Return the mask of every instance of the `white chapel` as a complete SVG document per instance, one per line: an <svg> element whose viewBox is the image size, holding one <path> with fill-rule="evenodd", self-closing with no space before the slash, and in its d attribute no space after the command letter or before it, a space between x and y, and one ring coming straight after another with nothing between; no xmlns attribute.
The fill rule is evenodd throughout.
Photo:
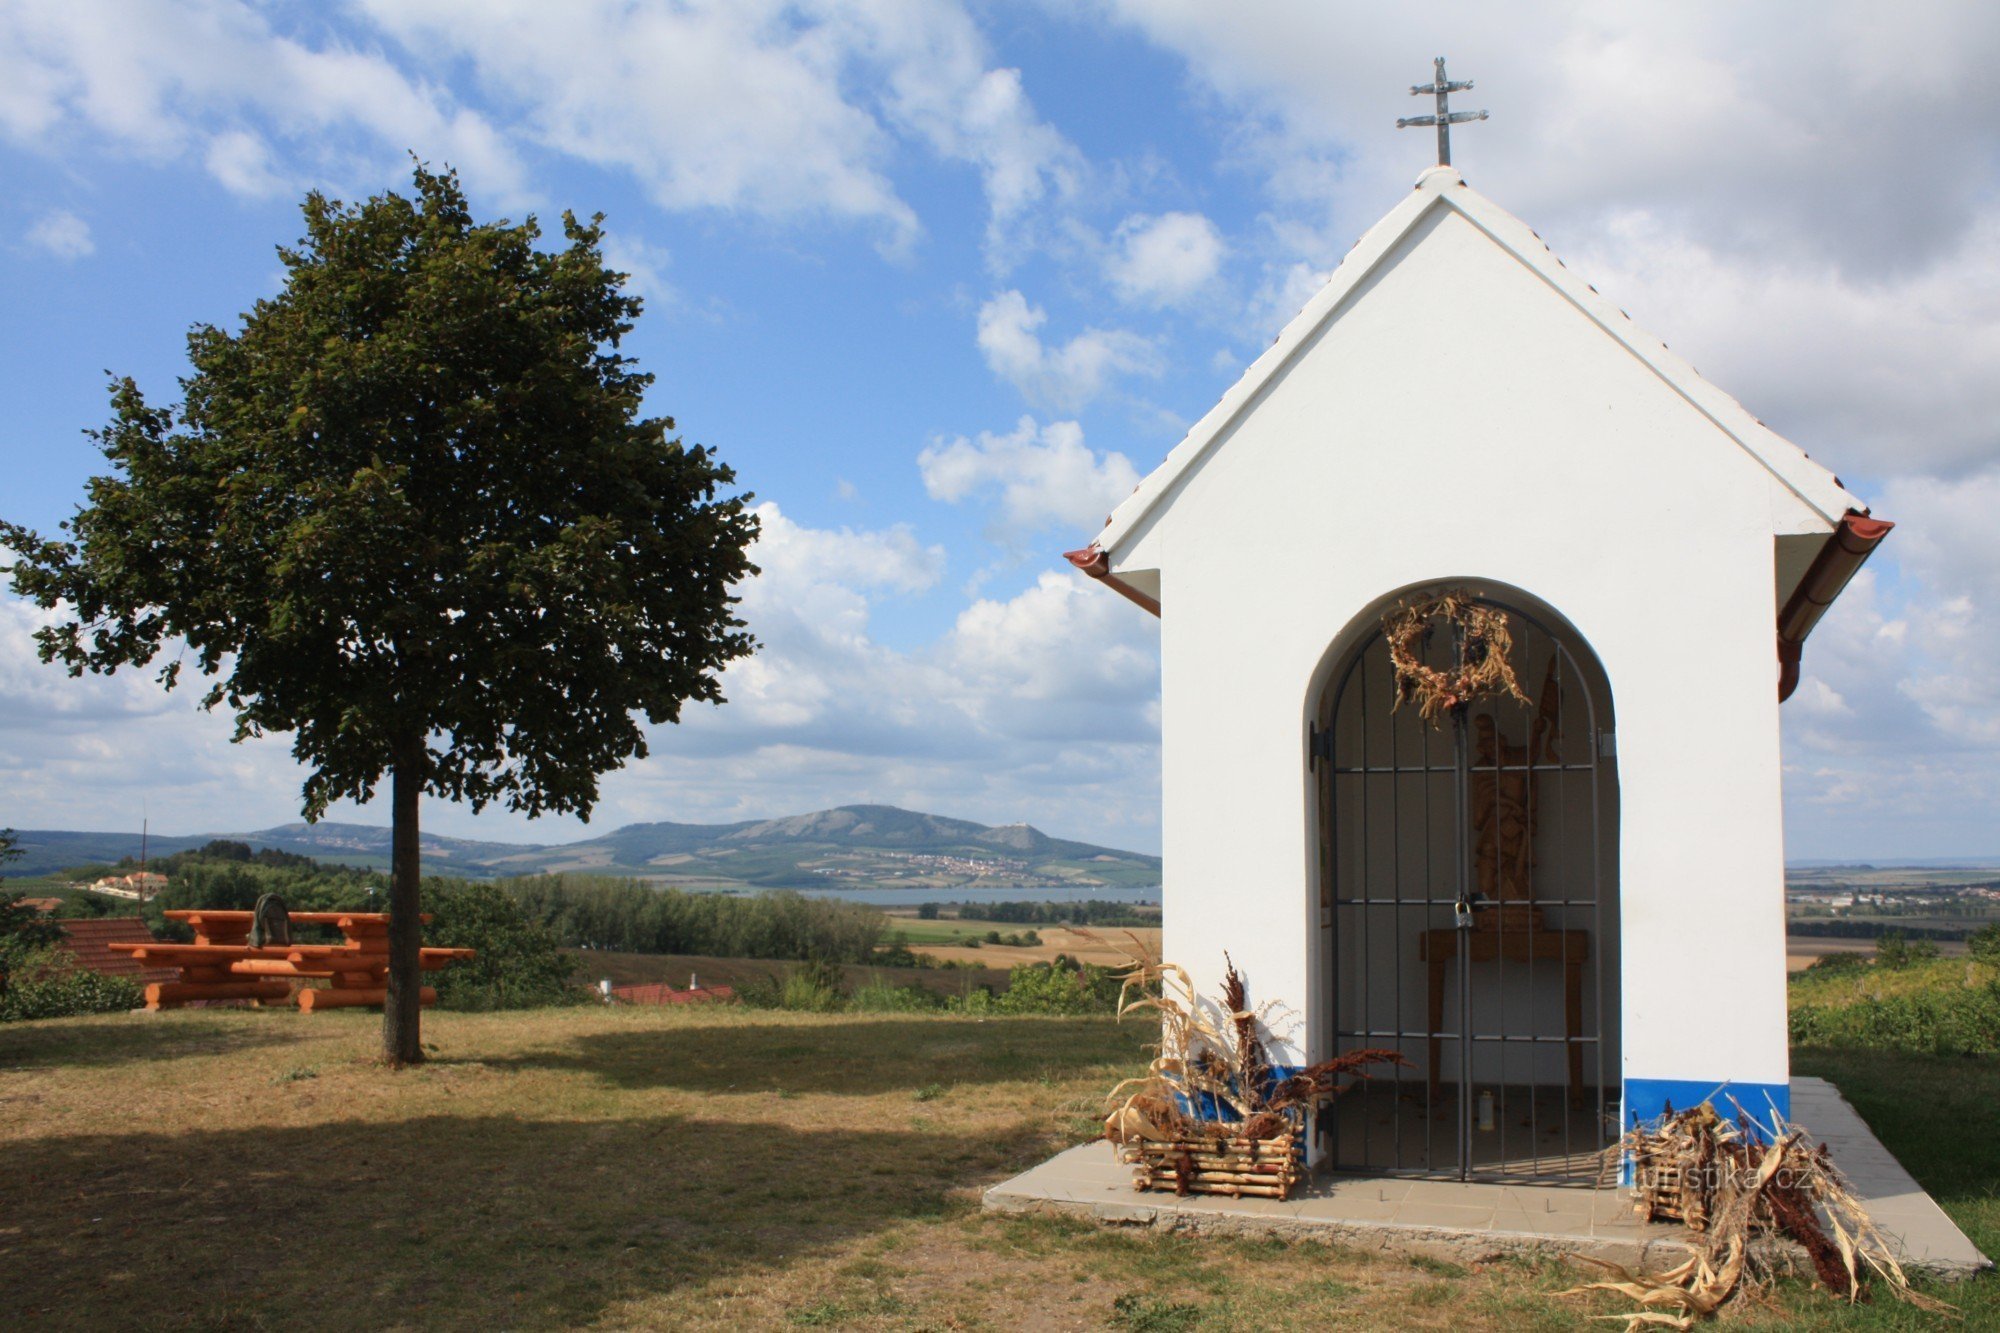
<svg viewBox="0 0 2000 1333"><path fill-rule="evenodd" d="M1338 1099L1307 1135L1313 1158L1334 1168L1492 1178L1589 1170L1622 1127L1704 1099L1789 1116L1779 716L1814 625L1890 527L1801 449L1776 435L1557 259L1532 231L1443 166L1426 171L1256 362L1070 561L1161 620L1165 954L1212 994L1229 953L1257 1001L1280 1000L1297 1018L1271 1055L1294 1067L1363 1047L1397 1050L1408 1063ZM1436 694L1498 651L1512 683L1460 700Z"/></svg>

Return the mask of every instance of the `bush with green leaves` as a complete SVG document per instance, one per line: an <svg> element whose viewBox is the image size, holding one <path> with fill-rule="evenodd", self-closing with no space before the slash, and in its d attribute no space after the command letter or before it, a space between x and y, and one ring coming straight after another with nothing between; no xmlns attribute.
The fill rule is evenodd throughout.
<svg viewBox="0 0 2000 1333"><path fill-rule="evenodd" d="M1820 956L1804 971L1793 974L1795 978L1809 977L1814 978L1849 975L1865 971L1871 965L1867 956L1854 952L1835 952Z"/></svg>
<svg viewBox="0 0 2000 1333"><path fill-rule="evenodd" d="M1967 941L1970 956L1976 961L1984 964L2000 966L2000 922L1989 924L1970 934Z"/></svg>
<svg viewBox="0 0 2000 1333"><path fill-rule="evenodd" d="M738 996L745 1004L755 1007L818 1013L839 1012L849 1007L849 999L840 967L823 960L807 960L789 968L780 977L755 980L738 988Z"/></svg>
<svg viewBox="0 0 2000 1333"><path fill-rule="evenodd" d="M0 1003L4 1001L11 988L16 973L22 972L30 962L61 943L64 937L62 927L35 909L24 905L20 893L0 894Z"/></svg>
<svg viewBox="0 0 2000 1333"><path fill-rule="evenodd" d="M143 989L130 978L103 974L82 968L64 948L48 945L25 947L14 945L7 948L5 985L0 988L0 1021L22 1021L131 1010L143 1003Z"/></svg>
<svg viewBox="0 0 2000 1333"><path fill-rule="evenodd" d="M1936 943L1927 939L1912 939L1900 931L1890 931L1879 939L1876 950L1876 962L1882 967L1893 970L1900 970L1939 958L1940 951Z"/></svg>
<svg viewBox="0 0 2000 1333"><path fill-rule="evenodd" d="M955 1007L971 1013L1079 1015L1112 1013L1116 1008L1121 985L1119 975L1111 969L1082 963L1060 954L1053 962L1020 965L1010 970L1008 989L997 994L980 990L952 1003Z"/></svg>
<svg viewBox="0 0 2000 1333"><path fill-rule="evenodd" d="M945 998L916 984L897 986L871 978L868 983L856 989L849 998L847 1007L851 1012L868 1013L910 1013L939 1011L945 1007Z"/></svg>
<svg viewBox="0 0 2000 1333"><path fill-rule="evenodd" d="M437 991L442 1008L480 1010L516 1009L588 1002L592 994L576 981L577 959L562 952L554 934L538 922L528 919L512 897L492 883L456 880L426 880L425 899L432 918L425 929L425 943L432 947L473 948L475 957L426 975Z"/></svg>
<svg viewBox="0 0 2000 1333"><path fill-rule="evenodd" d="M2000 1056L2000 982L1988 981L1983 984L1930 989L1858 1000L1847 1004L1801 1004L1790 1010L1790 1041L1796 1046L1851 1047L1941 1055Z"/></svg>

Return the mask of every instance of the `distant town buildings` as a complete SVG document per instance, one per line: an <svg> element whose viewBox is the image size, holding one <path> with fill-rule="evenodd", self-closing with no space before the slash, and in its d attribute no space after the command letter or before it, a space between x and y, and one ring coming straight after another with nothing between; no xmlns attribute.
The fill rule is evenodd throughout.
<svg viewBox="0 0 2000 1333"><path fill-rule="evenodd" d="M105 877L94 882L90 887L94 891L124 897L144 898L152 896L165 888L168 882L167 876L156 872L136 872L126 875Z"/></svg>

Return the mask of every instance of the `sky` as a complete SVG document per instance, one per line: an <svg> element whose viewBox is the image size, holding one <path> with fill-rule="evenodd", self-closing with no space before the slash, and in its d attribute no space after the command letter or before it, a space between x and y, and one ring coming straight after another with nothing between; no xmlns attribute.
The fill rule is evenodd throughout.
<svg viewBox="0 0 2000 1333"><path fill-rule="evenodd" d="M174 402L190 324L228 324L282 281L274 247L295 240L306 190L350 200L409 185L410 155L455 169L482 217L605 213L608 254L648 307L624 349L658 377L646 406L733 464L764 522L742 611L764 647L725 676L727 703L651 733L652 757L608 777L591 826L758 818L872 800L1149 851L1159 847L1158 626L1061 562L1233 381L1434 156L1430 131L1394 129L1440 52L1492 118L1454 133L1455 165L1594 284L1899 526L1807 644L1804 682L1783 711L1788 855L1839 858L2000 855L2000 79L2000 7L1943 3L1428 4L1151 0L1003 4L937 0L466 1L0 0L0 516L48 531L71 513L104 461L84 432L107 421L107 371ZM229 720L135 672L78 681L34 659L35 607L0 591L0 826L241 832L297 818L302 774L282 736L232 746ZM430 802L424 827L453 835L544 843L589 835L582 823ZM341 806L329 817L387 824L387 808Z"/></svg>

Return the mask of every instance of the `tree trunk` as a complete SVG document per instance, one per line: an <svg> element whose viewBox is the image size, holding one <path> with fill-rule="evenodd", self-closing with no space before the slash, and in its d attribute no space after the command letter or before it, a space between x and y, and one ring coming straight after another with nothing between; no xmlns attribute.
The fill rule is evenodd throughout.
<svg viewBox="0 0 2000 1333"><path fill-rule="evenodd" d="M421 919L419 831L419 798L424 782L424 749L421 743L402 748L392 774L392 846L389 906L387 991L383 1011L383 1059L392 1066L414 1065L424 1061L420 1030L422 977L420 965Z"/></svg>

